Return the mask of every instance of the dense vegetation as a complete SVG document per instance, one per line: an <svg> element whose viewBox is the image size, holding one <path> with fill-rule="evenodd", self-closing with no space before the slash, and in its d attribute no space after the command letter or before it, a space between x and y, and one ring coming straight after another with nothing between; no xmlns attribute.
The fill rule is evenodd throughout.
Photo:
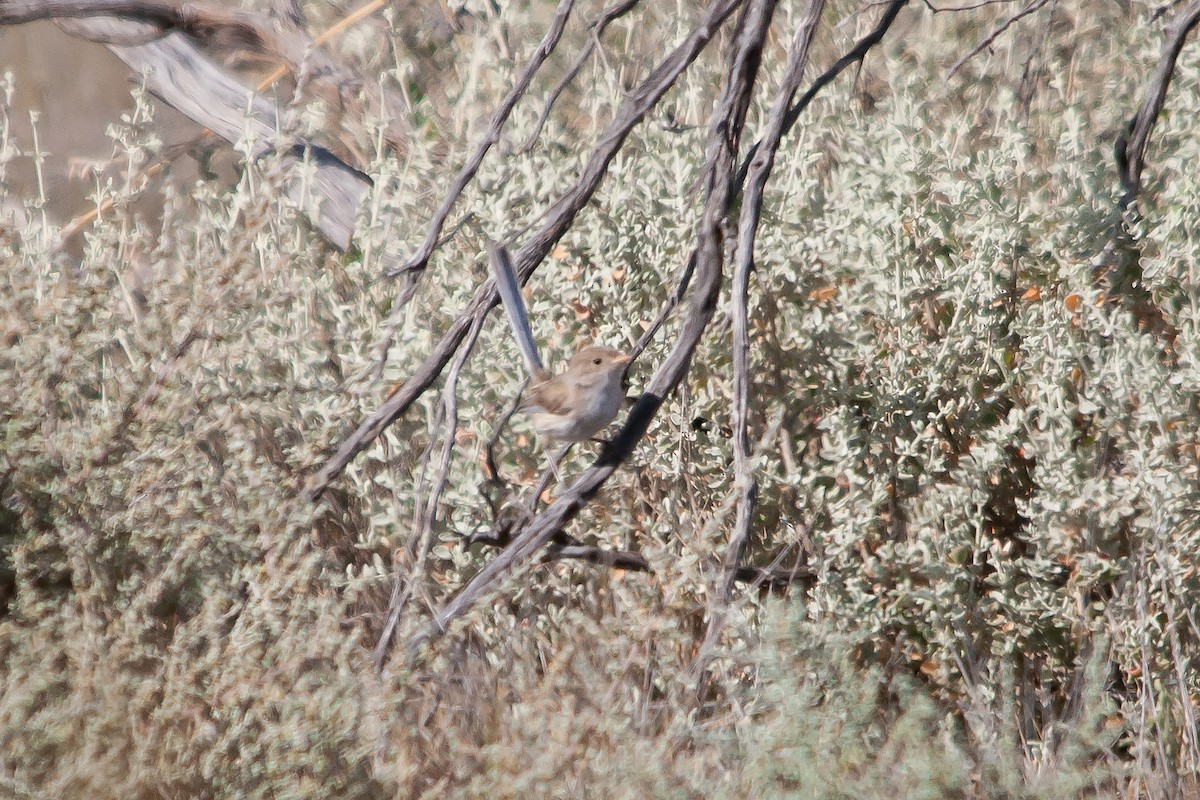
<svg viewBox="0 0 1200 800"><path fill-rule="evenodd" d="M700 3L648 3L613 24L528 151L521 148L601 5L586 2L451 217L466 219L434 256L412 302L392 313L404 280L382 279L383 252L408 254L550 18L546 3L470 4L436 36L397 9L345 33L330 50L410 98L413 135L404 154L378 147L381 119L336 117L322 101L303 102L290 122L318 139L339 124L376 183L353 251L340 254L322 242L284 190L283 162L260 158L232 184L212 175L187 184L145 171L162 152L152 100L135 89L135 110L113 127L114 165L97 179L97 201L116 200L69 254L41 197L13 197L3 182L5 165L38 153L9 135L8 121L28 111L0 103L0 794L18 797L1176 797L1197 789L1200 506L1200 287L1199 58L1185 49L1149 149L1146 185L1119 249L1141 269L1133 290L1096 267L1111 258L1121 189L1111 151L1163 49L1165 17L1152 3L1043 2L948 78L949 68L1019 9L1008 4L948 13L909 7L864 62L821 93L783 143L767 192L750 291L750 440L759 493L745 563L794 571L791 583L739 582L728 605L719 602L720 566L735 518L728 292L690 367L630 458L567 529L584 544L640 553L649 570L624 570L586 561L532 559L421 648L407 647L497 549L467 542L535 484L544 461L521 417L495 430L522 383L521 362L501 314L493 312L448 393L445 375L313 504L302 490L340 442L422 359L488 274L485 241L521 237L573 179L627 90L697 22ZM726 74L732 35L724 30L623 146L601 188L530 282L533 324L555 363L584 338L628 348L660 310L696 243L708 121ZM761 132L804 2L777 8L742 149ZM836 1L824 11L807 74L810 81L873 26L879 13ZM635 395L683 326L683 305L631 369ZM373 659L398 570L409 593L385 664ZM347 10L325 1L305 7L312 29L326 28ZM581 446L562 467L568 480L594 460L598 445ZM500 482L481 465L493 434ZM705 643L714 613L725 625Z"/></svg>

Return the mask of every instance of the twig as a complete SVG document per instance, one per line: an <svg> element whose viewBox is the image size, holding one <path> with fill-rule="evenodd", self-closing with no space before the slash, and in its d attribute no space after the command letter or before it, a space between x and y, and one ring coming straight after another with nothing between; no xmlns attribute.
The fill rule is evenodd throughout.
<svg viewBox="0 0 1200 800"><path fill-rule="evenodd" d="M601 37L609 24L629 12L641 0L623 0L604 11L592 24L587 42L575 60L548 96L530 134L522 146L522 152L529 152L537 141L555 104L567 87L575 78L594 49L599 46Z"/></svg>
<svg viewBox="0 0 1200 800"><path fill-rule="evenodd" d="M515 83L493 114L484 137L460 172L430 223L424 240L416 253L404 264L388 272L388 277L395 277L406 272L416 272L424 270L437 245L444 224L459 197L474 177L488 152L499 140L501 132L517 103L524 95L537 72L556 48L560 40L575 0L561 0L544 37ZM411 299L413 292L406 287L404 297Z"/></svg>
<svg viewBox="0 0 1200 800"><path fill-rule="evenodd" d="M695 251L691 255L681 270L673 290L661 307L657 316L646 329L630 351L631 358L636 359L645 349L657 334L659 330L686 295L687 289L694 274L696 264Z"/></svg>
<svg viewBox="0 0 1200 800"><path fill-rule="evenodd" d="M873 30L857 42L853 48L841 57L814 81L812 85L789 110L785 118L783 130L784 137L788 134L804 111L817 95L848 67L863 60L870 49L880 41L890 28L901 10L910 0L890 0L883 14ZM743 184L750 165L756 157L760 142L756 142L749 150L739 169L736 183L739 187Z"/></svg>
<svg viewBox="0 0 1200 800"><path fill-rule="evenodd" d="M524 280L532 273L562 236L598 188L611 162L630 133L706 46L721 24L743 0L715 0L699 24L642 82L627 98L616 116L603 133L577 181L545 214L546 222L516 253L513 260L518 276ZM476 316L485 314L498 303L494 285L489 281L481 286L412 377L386 400L382 406L370 415L344 440L330 459L313 477L305 491L305 496L311 500L318 498L331 481L339 475L356 455L366 448L432 384L453 355Z"/></svg>
<svg viewBox="0 0 1200 800"><path fill-rule="evenodd" d="M1034 65L1049 39L1053 28L1054 16L1058 0L1051 0L1052 4L1046 25L1042 26L1041 34L1038 38L1036 43L1025 58L1018 93L1018 97L1023 119L1028 122L1032 100L1034 95L1037 82L1034 78L1037 71Z"/></svg>
<svg viewBox="0 0 1200 800"><path fill-rule="evenodd" d="M1015 0L980 0L980 2L957 6L938 7L928 0L923 0L925 6L934 14L950 12L950 13L970 10L974 10L992 5L1000 5L1017 1Z"/></svg>
<svg viewBox="0 0 1200 800"><path fill-rule="evenodd" d="M906 6L909 0L891 0L874 29L856 43L854 47L817 78L810 87L789 110L784 120L783 135L786 136L812 100L846 68L863 60L871 48L880 42L896 19L901 9ZM754 156L753 149L743 165L750 163Z"/></svg>
<svg viewBox="0 0 1200 800"><path fill-rule="evenodd" d="M1048 4L1051 0L1033 0L1031 2L991 32L967 54L960 58L951 68L947 74L947 78L953 77L961 67L989 46L1010 27L1024 17L1036 12Z"/></svg>
<svg viewBox="0 0 1200 800"><path fill-rule="evenodd" d="M117 454L126 446L129 428L139 415L156 402L161 391L193 344L206 337L201 333L198 327L193 326L186 332L136 401L132 399L126 403L110 436L111 441L107 447L93 457L85 469L81 471L81 476L85 481L92 471L108 465Z"/></svg>
<svg viewBox="0 0 1200 800"><path fill-rule="evenodd" d="M374 652L376 667L382 667L400 619L415 582L421 578L427 560L438 504L445 489L452 460L458 423L458 403L457 390L459 374L469 357L482 329L481 317L469 332L465 346L461 348L448 374L443 390L441 424L443 445L440 455L438 476L431 491L421 500L416 501L416 524L408 542L408 560L414 567L405 573L398 569L396 575L386 623Z"/></svg>
<svg viewBox="0 0 1200 800"><path fill-rule="evenodd" d="M706 202L697 233L696 256L697 282L691 294L690 312L672 352L657 370L615 439L605 447L596 461L567 491L526 526L510 546L477 573L457 595L436 614L432 630L411 640L408 652L414 652L427 638L444 632L448 624L471 608L499 579L540 551L596 494L643 437L667 395L674 391L688 374L693 354L715 312L721 283L723 255L723 223L733 199L737 147L758 68L775 0L750 0L739 17L728 80L712 118L706 154ZM710 16L718 6L710 7Z"/></svg>
<svg viewBox="0 0 1200 800"><path fill-rule="evenodd" d="M635 551L610 549L579 544L567 545L550 544L543 557L542 561L565 560L578 560L618 569L652 573L653 569L645 557ZM775 565L767 567L739 566L733 578L740 583L750 583L754 587L767 586L773 589L785 588L795 583L814 579L817 574L813 568L799 564L789 568L782 568Z"/></svg>
<svg viewBox="0 0 1200 800"><path fill-rule="evenodd" d="M484 446L484 456L483 465L487 481L503 482L495 456L495 450L502 434L520 406L522 395L530 379L526 378L498 418L492 431Z"/></svg>

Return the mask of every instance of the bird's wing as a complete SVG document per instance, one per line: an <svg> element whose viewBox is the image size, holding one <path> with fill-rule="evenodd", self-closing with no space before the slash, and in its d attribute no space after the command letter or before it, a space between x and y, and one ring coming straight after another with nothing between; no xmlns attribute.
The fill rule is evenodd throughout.
<svg viewBox="0 0 1200 800"><path fill-rule="evenodd" d="M488 247L498 293L507 316L514 336L525 360L528 371L535 380L543 379L546 374L535 343L525 304L521 294L518 279L506 248L499 243L491 242Z"/></svg>
<svg viewBox="0 0 1200 800"><path fill-rule="evenodd" d="M566 381L560 376L535 383L529 388L526 407L529 411L535 409L552 414L562 414L569 413L571 409L571 393Z"/></svg>

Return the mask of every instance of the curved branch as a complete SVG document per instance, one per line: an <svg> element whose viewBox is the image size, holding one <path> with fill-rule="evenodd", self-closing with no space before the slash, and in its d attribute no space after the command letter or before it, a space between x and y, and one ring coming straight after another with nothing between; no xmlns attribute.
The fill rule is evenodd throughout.
<svg viewBox="0 0 1200 800"><path fill-rule="evenodd" d="M415 583L422 578L430 549L433 530L441 497L445 490L454 453L459 418L458 411L458 378L482 330L482 320L478 320L469 332L466 346L460 350L452 365L443 390L441 424L443 439L438 474L432 488L422 500L418 484L414 516L414 529L407 544L407 562L415 566L407 573L397 568L385 624L374 652L376 667L382 666L391 642Z"/></svg>
<svg viewBox="0 0 1200 800"><path fill-rule="evenodd" d="M788 111L784 121L782 135L786 136L813 99L843 71L848 67L864 59L870 49L880 42L894 22L900 11L910 0L891 0L874 29L856 43L854 47L840 58L814 81L812 85ZM743 160L737 176L737 183L739 187L743 184L748 170L756 156L761 142L756 142Z"/></svg>
<svg viewBox="0 0 1200 800"><path fill-rule="evenodd" d="M782 86L771 109L761 145L750 166L740 214L732 291L733 364L734 370L732 419L734 424L734 468L740 494L734 531L731 535L724 566L724 577L717 596L722 604L729 600L737 570L749 539L750 528L757 500L757 483L752 470L748 426L749 404L749 278L754 265L754 251L765 191L784 132L785 119L803 75L812 41L826 0L810 0L793 42Z"/></svg>
<svg viewBox="0 0 1200 800"><path fill-rule="evenodd" d="M524 95L537 72L558 45L575 0L561 0L544 37L515 83L492 116L486 134L462 169L430 223L425 238L417 252L406 263L387 272L387 277L395 277L403 273L424 270L438 244L444 225L460 195L475 176L489 150L498 142L502 130L517 103ZM406 288L404 297L411 298L412 292Z"/></svg>
<svg viewBox="0 0 1200 800"><path fill-rule="evenodd" d="M1184 10L1179 13L1168 29L1167 41L1154 74L1146 89L1142 103L1137 113L1128 125L1128 132L1119 139L1117 145L1117 157L1123 193L1120 199L1121 210L1127 209L1136 199L1140 191L1145 155L1151 133L1164 105L1169 85L1174 73L1176 62L1190 32L1200 21L1200 0L1193 0Z"/></svg>
<svg viewBox="0 0 1200 800"><path fill-rule="evenodd" d="M947 74L947 78L954 76L960 68L982 51L987 48L1009 28L1021 19L1031 14L1035 13L1048 4L1051 0L1033 0L991 32L968 53L959 59L951 68Z"/></svg>
<svg viewBox="0 0 1200 800"><path fill-rule="evenodd" d="M782 133L785 137L791 130L797 120L814 98L846 68L864 59L870 49L881 41L894 22L900 11L910 0L891 0L874 29L856 43L852 49L840 58L824 73L815 80L812 85L789 110L785 118Z"/></svg>
<svg viewBox="0 0 1200 800"><path fill-rule="evenodd" d="M591 31L587 43L547 98L532 131L521 148L522 152L529 152L539 137L554 106L565 90L579 73L587 59L598 45L601 37L609 24L629 12L641 0L624 0L604 11L590 27Z"/></svg>
<svg viewBox="0 0 1200 800"><path fill-rule="evenodd" d="M750 275L754 266L754 252L764 193L782 136L785 116L800 85L811 42L824 5L824 0L811 0L795 34L782 84L771 108L764 136L757 142L747 173L748 185L744 190L737 231L730 301L733 388L731 404L734 481L736 517L729 539L717 587L710 600L708 620L703 641L688 672L696 681L696 697L701 698L707 693L709 660L725 624L738 569L748 544L758 500L758 482L753 468L748 426L750 377L749 296Z"/></svg>
<svg viewBox="0 0 1200 800"><path fill-rule="evenodd" d="M1143 328L1161 337L1165 343L1164 355L1173 360L1176 356L1173 345L1179 333L1158 305L1144 281L1136 230L1139 215L1136 202L1140 194L1147 146L1154 126L1162 110L1178 57L1190 32L1200 21L1200 0L1193 0L1175 18L1168 29L1166 43L1137 113L1128 124L1126 133L1119 137L1114 148L1122 193L1118 200L1119 215L1114 222L1108 240L1093 265L1093 279L1098 281L1107 275L1110 296L1121 300Z"/></svg>

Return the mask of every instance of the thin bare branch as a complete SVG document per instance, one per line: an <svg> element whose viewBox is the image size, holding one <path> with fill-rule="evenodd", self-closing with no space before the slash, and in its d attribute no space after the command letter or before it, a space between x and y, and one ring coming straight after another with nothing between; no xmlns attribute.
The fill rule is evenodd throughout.
<svg viewBox="0 0 1200 800"><path fill-rule="evenodd" d="M933 14L942 13L950 13L974 10L993 5L1002 5L1016 2L1016 0L981 0L978 2L956 6L937 7L929 0L924 0L924 4Z"/></svg>
<svg viewBox="0 0 1200 800"><path fill-rule="evenodd" d="M547 98L532 131L522 146L522 152L529 152L536 143L555 104L580 71L595 48L599 46L601 37L609 24L627 13L638 4L639 0L623 0L605 10L592 24L586 44L577 57Z"/></svg>
<svg viewBox="0 0 1200 800"><path fill-rule="evenodd" d="M848 67L863 60L872 47L880 42L895 21L901 9L907 5L908 0L891 0L874 29L856 43L854 47L840 58L828 69L818 77L804 94L789 110L784 122L783 135L787 135L803 112L817 95L843 71ZM749 162L754 156L753 150L747 160Z"/></svg>
<svg viewBox="0 0 1200 800"><path fill-rule="evenodd" d="M879 43L890 28L902 8L908 4L909 0L890 0L883 14L874 29L856 43L854 47L840 58L814 81L812 85L789 110L784 122L783 135L787 135L813 99L843 71L850 66L861 62L873 46ZM739 170L736 183L740 187L743 183L750 165L755 159L759 146L757 141L750 149Z"/></svg>
<svg viewBox="0 0 1200 800"><path fill-rule="evenodd" d="M687 290L696 269L695 251L681 268L673 290L660 308L659 313L646 329L630 351L631 357L636 360L654 338L660 329L686 295Z"/></svg>
<svg viewBox="0 0 1200 800"><path fill-rule="evenodd" d="M991 46L1004 32L1021 19L1036 12L1048 4L1051 0L1033 0L1031 2L989 33L979 44L955 63L948 72L947 78L953 77L959 69L981 52Z"/></svg>
<svg viewBox="0 0 1200 800"><path fill-rule="evenodd" d="M811 44L825 4L824 0L810 0L793 40L782 84L769 113L766 130L756 146L755 156L749 167L739 218L734 259L731 298L733 385L731 412L733 424L734 486L737 494L735 523L730 535L721 573L709 610L709 618L704 640L689 672L697 681L696 696L701 699L706 692L709 657L725 625L729 603L749 538L757 505L758 483L753 468L748 425L750 385L749 284L754 264L754 252L764 193L784 131L786 116L801 83Z"/></svg>
<svg viewBox="0 0 1200 800"><path fill-rule="evenodd" d="M746 547L757 500L757 483L752 470L748 427L750 386L749 283L754 264L754 250L761 217L764 193L785 128L786 116L801 82L816 29L825 6L825 0L810 0L794 38L782 85L770 112L766 128L756 155L750 166L740 212L733 276L732 305L732 342L734 377L732 408L735 480L740 492L736 521L725 561L725 576L718 594L722 604L728 601L736 571Z"/></svg>
<svg viewBox="0 0 1200 800"><path fill-rule="evenodd" d="M577 560L629 571L654 572L649 563L639 552L625 550L616 550L579 544L561 545L552 543L546 550L543 561L564 560ZM816 572L810 566L798 565L793 568L742 566L737 569L734 577L737 582L777 589L785 588L796 583L811 580L816 577Z"/></svg>
<svg viewBox="0 0 1200 800"><path fill-rule="evenodd" d="M501 102L492 117L484 137L463 167L431 221L424 240L417 252L404 264L387 273L388 277L395 277L403 273L424 270L438 243L443 227L460 195L473 179L490 149L498 142L503 128L519 100L523 97L534 77L558 45L574 4L575 0L561 0L543 38L511 89ZM411 298L413 292L406 287L404 297Z"/></svg>
<svg viewBox="0 0 1200 800"><path fill-rule="evenodd" d="M438 474L432 489L421 499L419 487L415 510L416 525L409 538L407 563L414 564L410 570L397 569L386 622L374 652L376 667L382 666L406 604L412 593L415 582L422 579L430 547L440 499L445 490L453 457L458 426L458 378L476 343L482 329L482 317L470 330L465 344L460 350L448 373L443 391L441 420L442 440Z"/></svg>

